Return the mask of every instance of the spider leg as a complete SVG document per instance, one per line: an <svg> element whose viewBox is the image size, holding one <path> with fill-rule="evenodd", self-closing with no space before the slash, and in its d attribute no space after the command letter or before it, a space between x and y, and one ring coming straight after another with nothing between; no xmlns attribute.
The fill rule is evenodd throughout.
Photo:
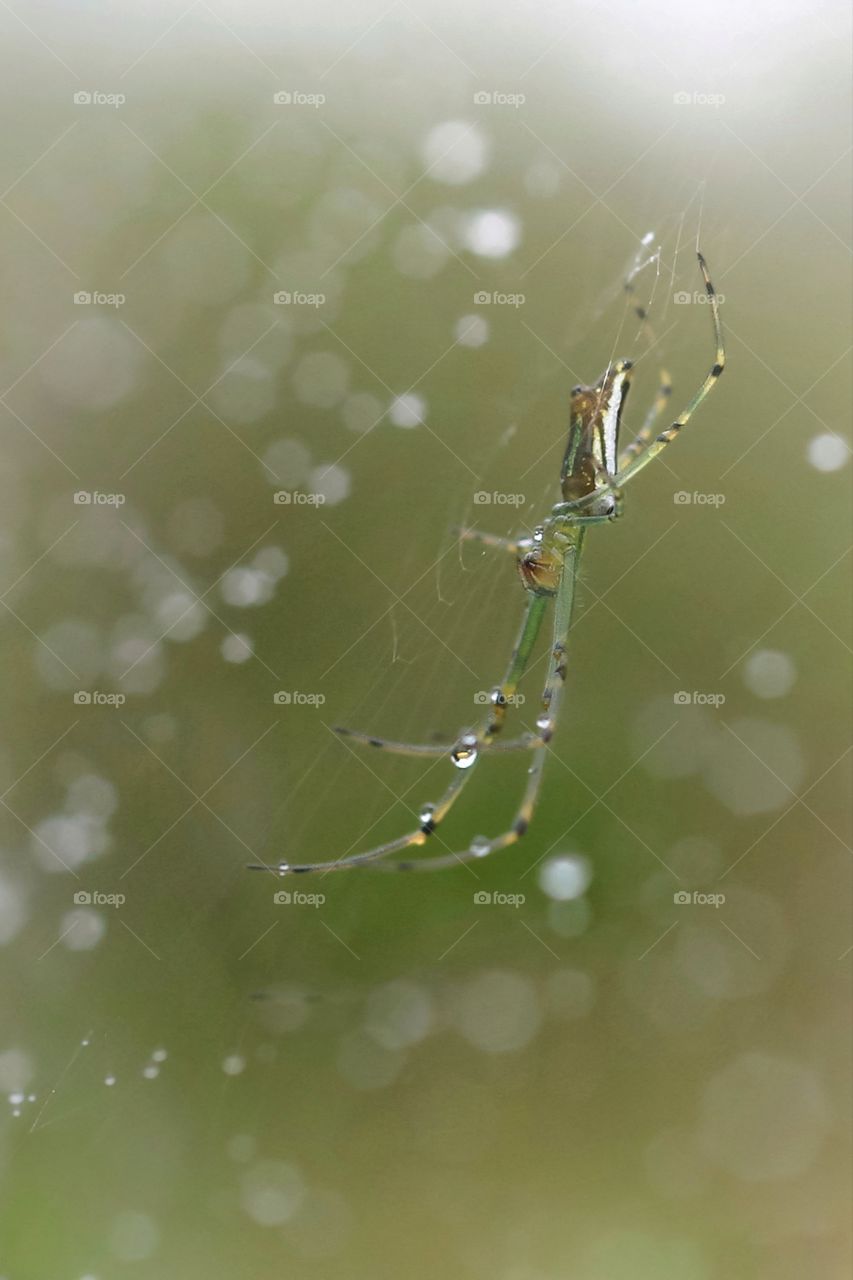
<svg viewBox="0 0 853 1280"><path fill-rule="evenodd" d="M679 416L671 426L662 432L622 469L615 478L615 485L621 488L625 484L665 448L688 422L695 411L713 388L724 370L726 358L717 296L710 278L705 261L701 253L697 253L711 312L716 345L715 361L702 384Z"/></svg>
<svg viewBox="0 0 853 1280"><path fill-rule="evenodd" d="M529 543L529 539L512 540L473 528L458 526L453 531L458 537L461 542L468 541L474 541L488 547L507 551L516 555Z"/></svg>
<svg viewBox="0 0 853 1280"><path fill-rule="evenodd" d="M525 834L534 811L540 788L547 746L539 746L536 751L522 803L510 828L500 835L489 840L475 840L466 850L407 861L377 862L372 869L386 871L425 871L445 869L472 861L479 860L515 843Z"/></svg>
<svg viewBox="0 0 853 1280"><path fill-rule="evenodd" d="M283 862L275 865L251 864L251 870L266 870L280 875L321 871L332 871L376 863L390 854L414 846L421 846L434 834L464 788L480 755L480 751L502 728L506 711L526 668L543 620L550 597L531 593L528 597L527 606L516 643L502 683L496 690L490 713L475 732L464 736L450 754L457 771L437 804L433 806L425 806L421 813L421 826L405 835L360 854L348 855L335 861L325 861L294 865Z"/></svg>
<svg viewBox="0 0 853 1280"><path fill-rule="evenodd" d="M536 722L542 734L534 754L522 800L510 828L494 838L473 841L468 849L411 861L378 862L373 869L385 871L416 871L439 870L486 857L517 842L527 832L539 796L548 745L556 723L565 683L567 644L571 620L577 565L583 535L581 531L577 545L567 558L573 561L564 568L555 604L554 635L548 671L541 699L541 713Z"/></svg>
<svg viewBox="0 0 853 1280"><path fill-rule="evenodd" d="M333 733L349 739L361 746L409 757L436 758L451 754L461 741L446 743L410 743L383 738L343 726L333 726ZM505 700L500 713L500 722L492 725L490 734L478 741L478 750L483 753L506 752L535 749L546 741L541 733L528 733L512 739L499 738L503 723ZM469 533L472 537L488 539L491 546L496 543L510 547L523 549L529 540L524 540L518 543L508 543L502 539L492 539L492 535L480 535L479 531L459 529L460 536ZM574 521L579 525L583 525L611 521L611 516L580 516ZM506 698L515 692L515 685L510 686L504 685L500 691Z"/></svg>
<svg viewBox="0 0 853 1280"><path fill-rule="evenodd" d="M333 732L342 737L347 737L359 745L382 750L392 754L413 757L437 758L452 752L457 743L408 743L387 739L342 726L333 726ZM530 538L511 540L469 527L456 527L454 531L461 541L474 541L489 547L504 550L516 555L534 544ZM522 749L535 744L520 737L502 748L510 750ZM482 746L489 745L483 741Z"/></svg>
<svg viewBox="0 0 853 1280"><path fill-rule="evenodd" d="M654 424L666 406L672 391L672 384L668 372L662 368L659 374L660 379L658 391L654 401L648 411L640 431L636 437L621 453L618 460L618 469L621 473L631 459L641 453L651 440Z"/></svg>
<svg viewBox="0 0 853 1280"><path fill-rule="evenodd" d="M336 861L291 865L283 862L269 865L261 863L248 864L248 870L267 872L277 876L282 876L293 873L301 873L336 870L342 867L361 865L424 842L428 836L420 829L378 846L364 854L354 855Z"/></svg>
<svg viewBox="0 0 853 1280"><path fill-rule="evenodd" d="M333 732L337 735L351 740L358 744L398 755L437 758L451 753L454 743L407 743L378 737L342 726L333 726Z"/></svg>
<svg viewBox="0 0 853 1280"><path fill-rule="evenodd" d="M461 770L454 776L437 805L424 807L421 814L421 826L393 840L379 845L362 853L347 855L336 860L326 860L294 865L284 862L271 866L260 864L249 864L249 870L267 870L278 875L333 871L367 865L408 848L423 845L434 833L462 790L468 778L468 770ZM476 763L476 754L472 747L471 766Z"/></svg>
<svg viewBox="0 0 853 1280"><path fill-rule="evenodd" d="M654 423L664 409L672 391L672 383L667 371L661 367L659 374L659 389L655 399L648 412L636 439L625 448L618 459L618 471L622 471L629 461L643 450L650 441ZM633 272L624 283L625 292L632 300L634 313L640 321L640 332L646 340L649 351L657 345L657 338L650 320L647 307L636 302L637 292Z"/></svg>
<svg viewBox="0 0 853 1280"><path fill-rule="evenodd" d="M341 737L345 737L362 746L367 746L393 754L414 757L437 758L450 755L459 742L429 743L408 743L376 737L363 732L339 726L333 726L333 732ZM481 743L480 750L490 753L532 749L539 741L538 735L528 734L512 739L498 739Z"/></svg>

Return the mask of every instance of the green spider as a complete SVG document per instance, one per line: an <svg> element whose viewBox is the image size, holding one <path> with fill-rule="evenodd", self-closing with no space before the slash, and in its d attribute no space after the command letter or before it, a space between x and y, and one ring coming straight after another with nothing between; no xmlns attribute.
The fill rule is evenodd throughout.
<svg viewBox="0 0 853 1280"><path fill-rule="evenodd" d="M560 473L561 499L531 537L513 541L471 529L460 529L460 538L513 553L528 600L519 634L502 682L492 691L489 713L475 730L463 733L454 744L411 744L381 739L356 731L337 727L336 732L362 745L401 755L424 757L448 756L457 769L439 802L420 811L418 828L370 850L325 862L251 866L280 875L364 867L387 871L439 869L482 858L517 842L528 831L540 790L545 758L555 729L566 676L567 645L580 562L587 526L616 519L621 511L621 490L676 437L715 385L725 366L725 352L717 297L701 252L697 254L712 317L716 348L715 361L703 383L673 424L653 439L653 425L667 401L671 387L665 373L656 399L636 439L620 453L618 447L621 419L633 371L630 359L613 362L593 386L576 386L571 393L569 437ZM532 762L523 796L511 827L493 839L477 838L467 849L410 861L386 861L393 854L428 843L463 790L479 757L498 751L532 750ZM512 703L551 601L554 605L553 634L548 669L534 731L510 740L501 738L508 706ZM646 320L643 308L636 308L641 320Z"/></svg>

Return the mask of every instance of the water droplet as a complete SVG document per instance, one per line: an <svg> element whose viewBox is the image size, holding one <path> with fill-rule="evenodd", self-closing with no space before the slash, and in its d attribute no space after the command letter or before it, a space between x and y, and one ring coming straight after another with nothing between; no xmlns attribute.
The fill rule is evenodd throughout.
<svg viewBox="0 0 853 1280"><path fill-rule="evenodd" d="M472 128L468 121L450 120L435 125L423 141L421 153L431 180L455 186L463 185L477 178L487 167L490 145L486 136L478 127Z"/></svg>
<svg viewBox="0 0 853 1280"><path fill-rule="evenodd" d="M534 542L542 542L544 535L544 530L541 525L534 530L533 537Z"/></svg>
<svg viewBox="0 0 853 1280"><path fill-rule="evenodd" d="M278 865L277 870L277 874L280 876L284 876L288 874L290 870L290 864L283 862Z"/></svg>
<svg viewBox="0 0 853 1280"><path fill-rule="evenodd" d="M433 815L435 807L433 804L425 804L419 812L419 820L421 824L425 824L429 822Z"/></svg>
<svg viewBox="0 0 853 1280"><path fill-rule="evenodd" d="M116 1082L116 1077L113 1075L107 1075L104 1080L104 1085L112 1087Z"/></svg>
<svg viewBox="0 0 853 1280"><path fill-rule="evenodd" d="M478 754L478 750L476 745L470 745L464 741L451 752L451 759L454 765L460 769L466 769L471 767L476 761Z"/></svg>
<svg viewBox="0 0 853 1280"><path fill-rule="evenodd" d="M476 836L471 842L469 847L471 852L477 857L485 857L489 852L491 843L487 837L483 836Z"/></svg>
<svg viewBox="0 0 853 1280"><path fill-rule="evenodd" d="M838 470L849 460L851 450L848 442L843 437L831 432L826 432L815 436L809 443L807 452L808 460L813 467L822 472L830 472Z"/></svg>
<svg viewBox="0 0 853 1280"><path fill-rule="evenodd" d="M559 902L569 901L582 897L591 883L592 871L589 861L580 854L569 854L550 858L541 865L538 877L540 886L545 894L552 899Z"/></svg>
<svg viewBox="0 0 853 1280"><path fill-rule="evenodd" d="M224 637L220 647L220 652L225 661L236 664L240 664L248 660L252 655L253 650L251 638L245 634L235 634Z"/></svg>
<svg viewBox="0 0 853 1280"><path fill-rule="evenodd" d="M469 347L480 347L488 340L489 332L489 323L480 316L466 315L458 320L454 330L455 339L458 344Z"/></svg>
<svg viewBox="0 0 853 1280"><path fill-rule="evenodd" d="M158 1077L159 1073L159 1067L155 1065L147 1065L142 1072L145 1079L154 1079Z"/></svg>
<svg viewBox="0 0 853 1280"><path fill-rule="evenodd" d="M389 419L396 426L410 429L423 424L427 410L426 401L418 394L410 392L396 397L388 410Z"/></svg>
<svg viewBox="0 0 853 1280"><path fill-rule="evenodd" d="M468 216L464 233L464 246L479 256L496 259L507 257L517 246L521 238L521 225L519 219L510 211L498 209L479 209L471 212Z"/></svg>
<svg viewBox="0 0 853 1280"><path fill-rule="evenodd" d="M785 696L791 689L796 681L797 673L795 665L790 656L783 652L762 649L754 652L744 664L743 675L744 682L755 695L765 700Z"/></svg>
<svg viewBox="0 0 853 1280"><path fill-rule="evenodd" d="M152 1061L159 1063L165 1061L167 1057L167 1050L160 1048L152 1052Z"/></svg>
<svg viewBox="0 0 853 1280"><path fill-rule="evenodd" d="M351 489L351 473L345 468L333 463L326 463L320 462L309 474L307 483L309 492L317 496L316 501L320 501L327 506L335 505L344 500L348 497Z"/></svg>
<svg viewBox="0 0 853 1280"><path fill-rule="evenodd" d="M550 717L546 715L544 715L537 718L536 723L536 728L542 732L550 732L553 728L553 723Z"/></svg>

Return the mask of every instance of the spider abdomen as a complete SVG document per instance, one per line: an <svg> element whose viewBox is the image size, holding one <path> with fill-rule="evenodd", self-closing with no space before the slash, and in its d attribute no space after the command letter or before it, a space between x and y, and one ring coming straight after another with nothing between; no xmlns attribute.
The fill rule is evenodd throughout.
<svg viewBox="0 0 853 1280"><path fill-rule="evenodd" d="M522 582L526 589L537 595L552 596L556 594L559 585L561 572L561 560L555 553L544 548L537 547L518 557L517 565Z"/></svg>

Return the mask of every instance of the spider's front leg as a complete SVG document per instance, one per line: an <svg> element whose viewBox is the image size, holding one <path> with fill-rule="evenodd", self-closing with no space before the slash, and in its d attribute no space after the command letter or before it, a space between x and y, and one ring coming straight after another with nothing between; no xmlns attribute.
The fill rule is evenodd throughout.
<svg viewBox="0 0 853 1280"><path fill-rule="evenodd" d="M651 441L655 423L669 402L672 391L672 384L669 374L665 369L661 369L659 376L659 385L657 394L635 439L620 453L618 461L618 471L623 472L629 462L643 451Z"/></svg>
<svg viewBox="0 0 853 1280"><path fill-rule="evenodd" d="M608 482L596 491L582 498L557 504L553 509L553 514L571 519L572 525L582 527L610 522L619 518L622 514L622 492L616 485L615 478L609 477ZM608 513L589 515L584 514L584 508L597 501L601 501L602 495L612 499Z"/></svg>
<svg viewBox="0 0 853 1280"><path fill-rule="evenodd" d="M527 546L531 544L530 538L512 540L470 527L456 526L453 531L458 537L460 542L473 541L490 548L506 551L514 555L518 555Z"/></svg>
<svg viewBox="0 0 853 1280"><path fill-rule="evenodd" d="M703 382L674 422L654 439L650 439L651 430L640 432L638 452L631 445L626 452L626 460L620 462L617 480L622 486L630 480L662 451L679 434L708 395L712 391L724 370L726 361L725 347L719 310L719 300L711 280L705 260L701 253L697 252L698 262L703 279L713 327L715 347L714 361Z"/></svg>

